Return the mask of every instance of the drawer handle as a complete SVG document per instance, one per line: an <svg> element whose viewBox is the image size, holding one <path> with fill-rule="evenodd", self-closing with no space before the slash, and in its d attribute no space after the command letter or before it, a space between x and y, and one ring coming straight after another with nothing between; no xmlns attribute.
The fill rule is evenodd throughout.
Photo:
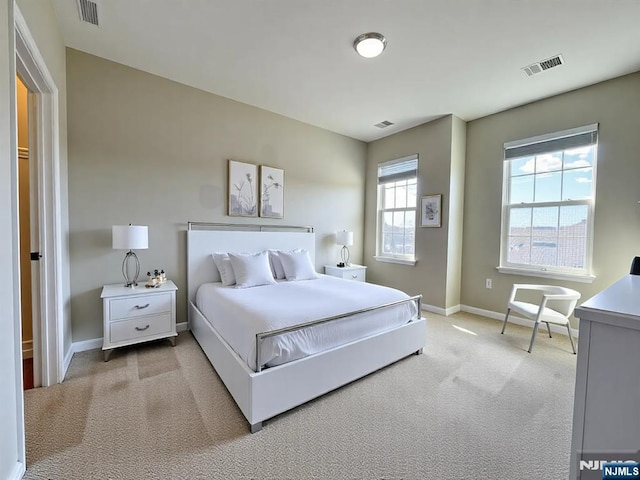
<svg viewBox="0 0 640 480"><path fill-rule="evenodd" d="M356 279L354 278L358 278L358 275L357 274L353 274L352 277L352 278Z"/></svg>
<svg viewBox="0 0 640 480"><path fill-rule="evenodd" d="M146 326L142 328L138 327L135 327L135 330L138 331L143 331L147 330L150 326L149 324L147 325Z"/></svg>
<svg viewBox="0 0 640 480"><path fill-rule="evenodd" d="M150 305L148 302L147 304L142 306L138 305L137 306L136 304L134 308L138 310L144 309L150 306Z"/></svg>

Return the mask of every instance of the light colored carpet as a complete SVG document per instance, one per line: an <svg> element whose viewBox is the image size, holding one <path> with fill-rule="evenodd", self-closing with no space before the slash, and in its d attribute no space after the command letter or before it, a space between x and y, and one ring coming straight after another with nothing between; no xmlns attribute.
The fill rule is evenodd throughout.
<svg viewBox="0 0 640 480"><path fill-rule="evenodd" d="M499 322L461 313L446 318L429 314L427 346L422 356L412 356L265 423L263 431L251 436L245 420L190 333L181 333L174 349L166 341L115 351L109 363L104 363L99 350L75 354L64 384L25 392L28 479L188 479L509 479L555 480L568 477L575 362L567 337L556 335L550 340L541 330L532 355L526 352L531 329L510 325L502 336Z"/></svg>

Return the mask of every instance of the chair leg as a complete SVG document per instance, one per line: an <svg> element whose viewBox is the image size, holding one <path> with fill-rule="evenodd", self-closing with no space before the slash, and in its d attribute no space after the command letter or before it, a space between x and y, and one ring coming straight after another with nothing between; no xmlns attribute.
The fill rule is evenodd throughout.
<svg viewBox="0 0 640 480"><path fill-rule="evenodd" d="M532 349L537 333L538 328L539 326L539 322L535 322L534 325L531 339L528 351L528 353L531 353Z"/></svg>
<svg viewBox="0 0 640 480"><path fill-rule="evenodd" d="M552 337L550 329L550 324L547 322L545 322L547 326L549 338L553 338Z"/></svg>
<svg viewBox="0 0 640 480"><path fill-rule="evenodd" d="M501 334L503 334L505 330L508 318L510 311L510 309L508 308L506 313L505 318L504 320L502 329Z"/></svg>
<svg viewBox="0 0 640 480"><path fill-rule="evenodd" d="M574 354L576 354L576 351L570 328L570 326L568 323L566 326L568 331L568 335L571 343L572 349Z"/></svg>

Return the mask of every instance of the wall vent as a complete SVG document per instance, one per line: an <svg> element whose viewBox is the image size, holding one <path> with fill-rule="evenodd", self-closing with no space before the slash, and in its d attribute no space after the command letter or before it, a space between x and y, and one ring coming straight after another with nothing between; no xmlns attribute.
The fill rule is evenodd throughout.
<svg viewBox="0 0 640 480"><path fill-rule="evenodd" d="M380 129L386 128L392 125L394 125L394 123L386 120L384 121L383 121L374 125L375 127L382 128Z"/></svg>
<svg viewBox="0 0 640 480"><path fill-rule="evenodd" d="M560 54L552 57L533 64L521 68L527 76L532 76L543 72L552 68L560 66L564 64L564 60Z"/></svg>
<svg viewBox="0 0 640 480"><path fill-rule="evenodd" d="M97 26L101 26L99 24L99 5L96 1L88 0L77 0L78 9L79 11L81 21Z"/></svg>

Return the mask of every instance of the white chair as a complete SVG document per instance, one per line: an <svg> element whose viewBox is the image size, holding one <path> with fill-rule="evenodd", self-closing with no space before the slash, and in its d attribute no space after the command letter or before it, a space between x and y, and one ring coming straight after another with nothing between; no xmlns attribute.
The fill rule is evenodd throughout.
<svg viewBox="0 0 640 480"><path fill-rule="evenodd" d="M566 326L574 355L576 352L571 332L568 318L572 313L582 294L572 289L556 286L523 284L514 284L510 296L501 334L504 333L508 318L511 311L535 322L528 351L530 354L532 349L540 323L546 323L549 335L551 337L550 324L562 325ZM529 303L515 300L519 290L537 291L543 295L539 304Z"/></svg>

